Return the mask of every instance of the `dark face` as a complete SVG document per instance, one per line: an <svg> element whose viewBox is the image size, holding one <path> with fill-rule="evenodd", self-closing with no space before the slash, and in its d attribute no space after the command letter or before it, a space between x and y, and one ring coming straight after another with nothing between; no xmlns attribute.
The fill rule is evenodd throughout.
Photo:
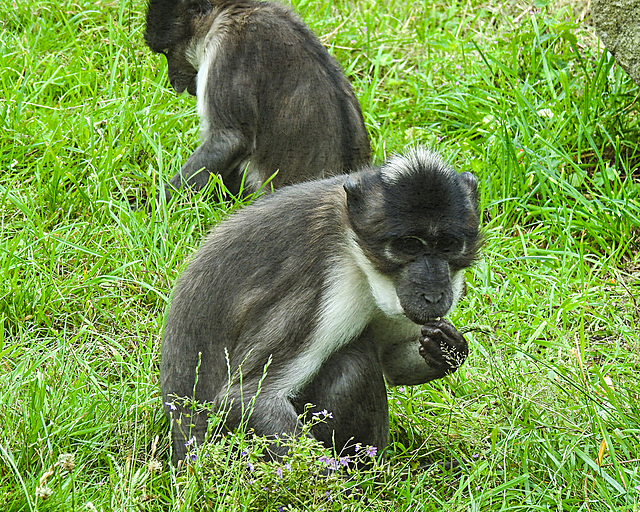
<svg viewBox="0 0 640 512"><path fill-rule="evenodd" d="M388 242L387 249L384 253L388 265L399 265L399 269L391 274L400 304L406 316L415 323L424 324L438 317L445 317L464 292L464 283L463 266L458 260L463 256L465 249L465 242L457 237L442 233L427 239L411 236L395 237Z"/></svg>
<svg viewBox="0 0 640 512"><path fill-rule="evenodd" d="M180 0L176 1L164 0L151 0L148 5L146 23L145 40L151 51L165 55L168 65L168 77L173 88L180 94L186 89L192 95L196 95L196 83L197 69L186 59L186 52L197 36L198 30L205 19L205 15L212 9L208 1L194 1Z"/></svg>
<svg viewBox="0 0 640 512"><path fill-rule="evenodd" d="M178 93L182 93L186 89L188 93L194 96L196 95L197 85L196 79L197 75L197 71L186 59L184 53L179 51L170 51L163 54L167 57L168 71L168 77L171 85Z"/></svg>
<svg viewBox="0 0 640 512"><path fill-rule="evenodd" d="M360 246L377 271L392 282L403 313L415 323L424 324L437 317L444 317L464 293L464 270L473 263L481 242L475 178L469 173L458 174L447 167L436 166L411 173L373 177L356 185L357 191L346 186L350 220Z"/></svg>

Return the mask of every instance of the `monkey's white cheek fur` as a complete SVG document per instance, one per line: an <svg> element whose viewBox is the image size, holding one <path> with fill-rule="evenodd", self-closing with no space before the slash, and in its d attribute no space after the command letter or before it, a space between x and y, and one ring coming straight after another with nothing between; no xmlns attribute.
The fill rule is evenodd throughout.
<svg viewBox="0 0 640 512"><path fill-rule="evenodd" d="M447 311L447 316L454 310L458 302L464 294L465 286L465 282L464 271L459 271L451 277L452 284L453 298L452 304L448 312Z"/></svg>
<svg viewBox="0 0 640 512"><path fill-rule="evenodd" d="M389 278L379 273L373 266L370 261L364 254L362 250L355 240L355 234L349 233L348 241L350 250L353 257L361 271L365 274L371 293L378 308L386 315L393 318L403 317L405 315L395 288L393 281Z"/></svg>

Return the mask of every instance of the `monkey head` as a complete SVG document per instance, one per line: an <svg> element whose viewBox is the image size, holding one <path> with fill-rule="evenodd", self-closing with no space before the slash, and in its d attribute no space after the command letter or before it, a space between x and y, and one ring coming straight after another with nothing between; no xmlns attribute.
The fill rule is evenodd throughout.
<svg viewBox="0 0 640 512"><path fill-rule="evenodd" d="M196 85L197 67L189 57L195 43L203 37L210 24L207 20L212 7L208 0L149 0L146 18L145 42L153 52L164 54L167 60L169 81L173 87L179 94L186 89L191 95L196 95Z"/></svg>
<svg viewBox="0 0 640 512"><path fill-rule="evenodd" d="M437 154L420 148L406 156L396 156L387 161L379 171L368 171L349 176L344 185L347 197L347 213L356 246L356 260L367 277L374 298L379 308L389 316L405 316L417 324L425 324L449 313L465 291L464 270L474 262L482 242L480 231L476 178L469 172L459 174L442 161Z"/></svg>

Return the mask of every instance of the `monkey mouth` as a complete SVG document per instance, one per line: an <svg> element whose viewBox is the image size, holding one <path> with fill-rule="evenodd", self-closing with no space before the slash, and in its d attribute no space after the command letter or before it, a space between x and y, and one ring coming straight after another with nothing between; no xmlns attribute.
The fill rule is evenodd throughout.
<svg viewBox="0 0 640 512"><path fill-rule="evenodd" d="M431 324L436 323L442 320L443 316L434 316L424 317L417 315L413 315L405 311L403 314L404 317L419 325Z"/></svg>

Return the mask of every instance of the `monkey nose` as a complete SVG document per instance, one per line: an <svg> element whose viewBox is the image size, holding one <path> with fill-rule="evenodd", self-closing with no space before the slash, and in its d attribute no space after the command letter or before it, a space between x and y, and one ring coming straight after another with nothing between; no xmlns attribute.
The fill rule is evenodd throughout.
<svg viewBox="0 0 640 512"><path fill-rule="evenodd" d="M437 304L443 297L443 292L439 291L435 292L429 293L423 293L421 294L422 296L428 304Z"/></svg>

